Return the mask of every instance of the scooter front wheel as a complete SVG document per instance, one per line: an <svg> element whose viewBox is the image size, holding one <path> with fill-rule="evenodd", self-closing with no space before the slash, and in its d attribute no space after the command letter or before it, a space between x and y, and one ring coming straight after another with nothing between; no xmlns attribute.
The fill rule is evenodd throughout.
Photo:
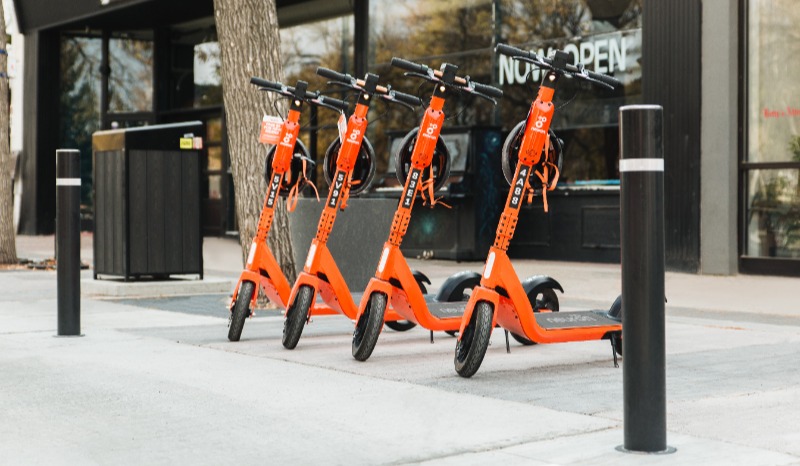
<svg viewBox="0 0 800 466"><path fill-rule="evenodd" d="M297 346L308 317L312 299L314 294L313 288L307 285L302 285L299 288L293 303L291 303L287 311L285 320L282 340L283 346L287 349L293 349Z"/></svg>
<svg viewBox="0 0 800 466"><path fill-rule="evenodd" d="M352 342L352 354L355 359L360 361L364 361L368 359L373 351L378 339L384 319L387 301L387 296L381 293L375 292L370 295L366 308L357 321Z"/></svg>
<svg viewBox="0 0 800 466"><path fill-rule="evenodd" d="M485 355L488 346L492 328L493 312L493 308L491 304L485 301L481 301L476 304L472 314L470 320L456 346L454 362L457 373L463 377L468 378L475 374L479 368Z"/></svg>
<svg viewBox="0 0 800 466"><path fill-rule="evenodd" d="M235 303L233 308L232 313L228 336L229 341L239 341L242 333L245 320L250 314L250 305L255 288L255 284L250 281L243 281L240 285Z"/></svg>

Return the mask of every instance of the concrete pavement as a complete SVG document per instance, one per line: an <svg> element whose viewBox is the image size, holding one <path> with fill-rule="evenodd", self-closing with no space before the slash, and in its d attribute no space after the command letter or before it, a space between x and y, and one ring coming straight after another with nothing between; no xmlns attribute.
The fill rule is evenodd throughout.
<svg viewBox="0 0 800 466"><path fill-rule="evenodd" d="M351 322L339 316L313 318L294 352L281 347L282 318L277 311L261 311L246 323L242 342L227 342L227 293L210 292L185 296L185 286L115 299L83 295L82 338L56 338L55 272L42 271L0 271L0 408L0 464L534 464L800 464L800 373L796 356L800 350L800 302L795 297L800 280L780 277L714 277L667 273L667 353L668 443L679 450L673 455L645 456L619 453L613 448L622 443L622 369L614 369L607 341L523 347L514 343L507 355L502 332L495 332L481 370L471 379L461 379L453 371L454 338L439 333L431 345L428 332L418 329L402 333L385 330L370 360L362 364L350 357ZM607 306L619 292L619 266L515 260L520 277L545 272L563 284L562 309ZM205 276L234 281L241 266L241 250L234 240L207 238L204 243ZM428 274L436 286L455 270L481 270L483 264L412 260L412 266ZM52 237L23 237L18 240L19 256L37 259L52 256ZM91 236L83 236L82 260L91 263Z"/></svg>

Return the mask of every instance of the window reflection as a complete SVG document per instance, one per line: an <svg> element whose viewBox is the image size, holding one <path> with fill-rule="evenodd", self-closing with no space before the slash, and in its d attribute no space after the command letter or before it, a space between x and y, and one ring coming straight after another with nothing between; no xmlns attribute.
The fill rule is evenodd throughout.
<svg viewBox="0 0 800 466"><path fill-rule="evenodd" d="M222 179L221 175L209 175L208 178L208 199L221 199L221 189Z"/></svg>
<svg viewBox="0 0 800 466"><path fill-rule="evenodd" d="M110 95L109 112L115 113L136 112L152 112L153 80L153 42L145 39L124 38L110 38L109 43L109 56L111 72L109 79L109 89Z"/></svg>
<svg viewBox="0 0 800 466"><path fill-rule="evenodd" d="M208 119L206 123L207 127L207 143L220 143L222 140L222 129L221 118L217 117Z"/></svg>
<svg viewBox="0 0 800 466"><path fill-rule="evenodd" d="M746 173L747 204L745 211L746 225L745 256L800 258L800 188L797 183L800 170L800 103L797 99L798 85L796 77L800 71L800 61L787 58L797 56L800 52L797 30L800 14L795 1L788 0L749 1L748 9L747 92L747 122L748 126L747 161L751 164ZM759 164L776 162L780 165L764 166Z"/></svg>
<svg viewBox="0 0 800 466"><path fill-rule="evenodd" d="M800 60L795 59L800 55L800 35L797 28L800 23L800 11L795 0L772 0L754 1L749 2L748 94L749 162L761 162L800 161L800 100L797 95L800 90L797 78L800 73Z"/></svg>
<svg viewBox="0 0 800 466"><path fill-rule="evenodd" d="M354 19L352 15L339 17L280 29L281 45L285 84L293 86L299 79L308 82L310 90L322 90L330 93L332 89L325 89L326 80L316 74L316 69L320 66L353 75L353 39ZM317 186L324 189L326 185L323 181L322 159L328 147L338 136L336 125L339 114L330 110L311 107L304 112L303 118L304 124L301 136L312 154L317 156ZM317 139L316 147L312 147L309 143L311 131L316 131ZM266 109L269 114L278 114L276 108ZM336 98L345 98L341 94Z"/></svg>
<svg viewBox="0 0 800 466"><path fill-rule="evenodd" d="M220 70L221 64L219 46L213 16L173 26L171 33L171 42L170 103L172 109L186 109L222 105L222 90Z"/></svg>
<svg viewBox="0 0 800 466"><path fill-rule="evenodd" d="M222 151L220 146L211 146L207 148L207 169L210 171L217 171L222 169Z"/></svg>
<svg viewBox="0 0 800 466"><path fill-rule="evenodd" d="M98 38L69 36L65 36L61 38L59 130L59 147L68 147L78 149L81 154L81 204L92 205L92 145L91 134L101 128L100 107L101 81L100 68L102 40Z"/></svg>
<svg viewBox="0 0 800 466"><path fill-rule="evenodd" d="M751 170L748 177L747 234L748 255L767 257L800 258L800 188L797 169L785 170Z"/></svg>
<svg viewBox="0 0 800 466"><path fill-rule="evenodd" d="M618 143L616 139L619 106L641 102L641 48L642 0L451 0L436 2L417 0L373 0L370 4L370 69L402 91L430 95L430 89L416 81L403 78L402 71L388 66L392 56L397 56L439 67L444 61L459 65L460 71L477 81L501 86L505 94L497 109L482 101L468 98L450 99L445 109L450 126L500 125L507 131L527 115L531 102L535 98L541 74L525 65L494 54L491 48L495 41L507 43L548 55L553 49L565 50L589 69L611 74L623 82L623 89L607 91L573 80L562 80L554 102L558 110L553 122L553 129L565 142L565 165L563 175L565 180L583 180L617 178ZM409 129L418 123L415 116L394 110L386 120L370 126L377 152L387 158L383 134L390 129Z"/></svg>
<svg viewBox="0 0 800 466"><path fill-rule="evenodd" d="M194 89L194 106L199 107L222 104L222 91L220 69L221 68L219 45L217 41L200 43L194 46L194 60L193 67Z"/></svg>

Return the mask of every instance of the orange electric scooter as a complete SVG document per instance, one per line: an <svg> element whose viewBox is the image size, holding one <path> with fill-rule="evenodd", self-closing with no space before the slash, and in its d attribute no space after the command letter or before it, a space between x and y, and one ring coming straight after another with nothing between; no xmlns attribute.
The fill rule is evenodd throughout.
<svg viewBox="0 0 800 466"><path fill-rule="evenodd" d="M267 191L258 224L257 231L250 248L245 267L234 290L229 308L231 312L228 337L230 341L238 341L241 336L245 319L251 315L257 296L257 285L261 286L269 300L285 309L291 290L288 281L273 255L266 241L270 230L274 215L274 209L279 197L297 193L305 184L306 176L313 168L304 146L298 139L300 114L304 103L329 108L340 112L349 108L346 102L307 91L307 83L299 80L294 88L255 77L250 82L258 86L263 91L272 92L291 100L288 116L276 129L277 143L267 153Z"/></svg>
<svg viewBox="0 0 800 466"><path fill-rule="evenodd" d="M546 70L536 99L532 104L524 126L518 126L508 137L503 155L504 166L516 164L508 196L497 230L495 241L488 254L480 284L474 288L463 316L455 352L454 362L457 373L465 378L476 374L485 355L493 327L497 325L531 343L550 343L607 339L611 341L615 365L617 353L621 354L621 305L619 297L609 310L558 312L558 301L553 289L561 286L549 277L540 277L534 288L534 294L541 292L549 303L539 309L528 301L531 290L526 290L516 274L506 252L515 230L521 206L536 185L546 202L546 191L554 189L558 178L560 160L552 160L548 148L551 141L549 130L554 112L553 98L559 80L564 77L583 80L611 89L621 84L618 80L570 64L570 54L558 50L550 59L500 43L495 51ZM520 149L509 150L516 143Z"/></svg>
<svg viewBox="0 0 800 466"><path fill-rule="evenodd" d="M480 279L478 273L462 272L448 278L433 301L427 300L400 250L400 245L408 226L414 201L418 192L428 192L430 203L435 203L433 196L437 182L431 167L436 154L446 151L439 137L445 116L443 110L447 95L453 91L474 94L495 103L492 97L502 97L502 91L493 87L473 82L468 79L456 76L457 66L445 63L439 70L393 57L391 65L407 70L406 75L421 78L434 83L434 92L419 128L406 135L404 146L398 153L398 176L405 183L401 198L394 216L388 240L383 247L375 277L370 280L362 298L358 311L352 344L352 353L354 358L361 361L367 360L373 351L382 328L387 304L391 303L393 310L404 318L432 331L455 331L460 327L462 313L466 302L464 292L476 285ZM446 179L447 164L439 163L440 179ZM404 163L403 158L413 144L409 164Z"/></svg>
<svg viewBox="0 0 800 466"><path fill-rule="evenodd" d="M354 112L348 119L346 131L328 149L325 162L326 173L329 177L330 190L320 218L316 235L311 244L303 270L298 276L288 300L282 343L288 349L294 349L298 343L305 326L313 315L340 313L351 319L356 319L357 308L355 303L359 296L351 293L327 245L338 211L346 208L349 196L358 194L368 187L375 169L371 146L365 136L368 122L367 116L371 103L376 96L387 102L398 103L411 109L423 103L418 97L392 90L390 86L378 86L378 75L368 73L363 80L325 68L318 68L316 73L332 81L328 82L359 93ZM390 311L386 315L387 325L397 330L408 330L415 325L397 321L405 319ZM317 293L328 307L312 306L316 301ZM427 280L427 278L418 274L417 280Z"/></svg>

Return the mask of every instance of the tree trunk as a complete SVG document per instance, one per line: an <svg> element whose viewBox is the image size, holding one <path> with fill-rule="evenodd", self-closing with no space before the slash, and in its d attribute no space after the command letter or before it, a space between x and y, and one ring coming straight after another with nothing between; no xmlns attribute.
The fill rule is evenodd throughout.
<svg viewBox="0 0 800 466"><path fill-rule="evenodd" d="M258 143L259 126L264 112L274 113L273 94L258 91L249 81L252 76L280 82L283 75L280 53L280 41L275 0L214 0L215 17L221 56L221 71L229 148L243 261L255 234L267 186L263 179L263 167L267 148ZM276 215L267 241L290 283L294 282L296 275L285 203L279 201L276 205ZM286 110L285 102L280 103L282 113Z"/></svg>
<svg viewBox="0 0 800 466"><path fill-rule="evenodd" d="M0 264L11 264L17 262L15 242L15 234L13 218L12 181L14 167L11 158L9 136L9 82L7 74L7 39L3 6L0 2L0 48L3 52L0 56Z"/></svg>

